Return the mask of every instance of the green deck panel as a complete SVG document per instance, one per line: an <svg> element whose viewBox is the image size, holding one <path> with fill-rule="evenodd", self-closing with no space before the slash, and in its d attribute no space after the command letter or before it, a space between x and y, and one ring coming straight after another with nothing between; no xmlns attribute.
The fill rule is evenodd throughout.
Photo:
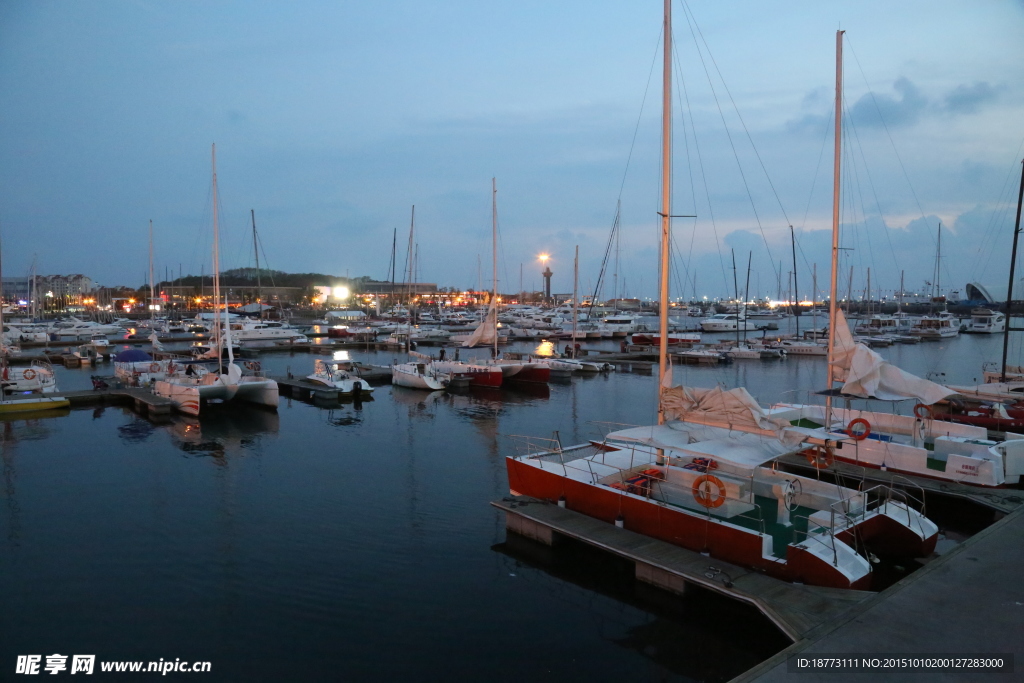
<svg viewBox="0 0 1024 683"><path fill-rule="evenodd" d="M813 429L817 429L822 427L823 425L806 418L799 418L801 419L791 421L791 425L797 427Z"/></svg>
<svg viewBox="0 0 1024 683"><path fill-rule="evenodd" d="M805 538L808 527L808 517L817 510L799 505L790 515L791 527L778 523L777 500L761 496L754 496L754 503L760 507L746 513L729 518L724 519L730 523L757 532L761 532L763 519L763 531L772 537L772 551L774 556L781 559L786 559L788 545L794 542L794 535L799 543Z"/></svg>
<svg viewBox="0 0 1024 683"><path fill-rule="evenodd" d="M928 469L945 472L946 468L946 461L939 460L931 458L927 458L926 463Z"/></svg>

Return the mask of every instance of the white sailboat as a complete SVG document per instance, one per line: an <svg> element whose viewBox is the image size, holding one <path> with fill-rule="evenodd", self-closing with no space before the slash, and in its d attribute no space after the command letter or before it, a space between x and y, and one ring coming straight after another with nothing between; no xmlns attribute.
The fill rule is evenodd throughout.
<svg viewBox="0 0 1024 683"><path fill-rule="evenodd" d="M155 383L154 391L158 395L170 398L181 412L198 416L202 405L209 402L223 402L235 399L262 405L276 409L279 402L278 385L274 380L264 377L260 370L253 370L251 374L245 374L235 362L231 340L231 324L221 326L220 316L219 244L216 161L215 144L212 149L213 258L214 288L214 346L217 350L217 365L214 371L192 365ZM228 354L227 365L221 359L222 332ZM227 313L227 301L225 297L224 309Z"/></svg>

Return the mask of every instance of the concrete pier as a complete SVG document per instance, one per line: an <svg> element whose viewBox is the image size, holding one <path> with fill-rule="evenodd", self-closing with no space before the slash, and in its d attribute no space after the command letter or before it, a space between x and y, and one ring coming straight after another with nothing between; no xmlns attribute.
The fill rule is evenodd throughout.
<svg viewBox="0 0 1024 683"><path fill-rule="evenodd" d="M783 681L806 683L873 680L982 681L1021 681L1024 661L1024 508L1020 508L894 585L806 634L803 639L755 668L734 679L732 683L772 683ZM998 673L970 670L915 673L894 671L879 672L876 676L832 671L789 672L788 661L791 656L831 654L848 655L925 654L931 656L960 655L988 656L1001 653L1014 654L1015 673Z"/></svg>

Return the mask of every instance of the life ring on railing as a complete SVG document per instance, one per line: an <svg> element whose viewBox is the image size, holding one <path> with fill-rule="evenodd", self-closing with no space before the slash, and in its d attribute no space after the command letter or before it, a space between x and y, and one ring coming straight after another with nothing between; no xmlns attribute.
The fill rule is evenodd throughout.
<svg viewBox="0 0 1024 683"><path fill-rule="evenodd" d="M702 506L709 508L717 508L724 504L726 497L726 490L724 484L717 476L706 474L696 478L692 486L692 492L696 502ZM718 489L712 493L709 485L712 485Z"/></svg>
<svg viewBox="0 0 1024 683"><path fill-rule="evenodd" d="M850 436L859 441L867 438L871 433L871 424L865 418L856 418L849 422L845 431ZM858 425L864 425L864 432L859 432L853 428Z"/></svg>
<svg viewBox="0 0 1024 683"><path fill-rule="evenodd" d="M153 362L149 367L149 371L151 374L154 373L158 373L160 370L160 364L156 362Z"/></svg>
<svg viewBox="0 0 1024 683"><path fill-rule="evenodd" d="M36 371L30 368L31 369L26 369L23 373L23 378L27 380L35 379L37 375Z"/></svg>
<svg viewBox="0 0 1024 683"><path fill-rule="evenodd" d="M818 469L830 467L834 461L834 456L831 447L819 447L809 448L803 452L809 463Z"/></svg>
<svg viewBox="0 0 1024 683"><path fill-rule="evenodd" d="M932 408L929 406L922 403L917 403L914 407L913 411L915 416L920 419L930 419L932 416Z"/></svg>

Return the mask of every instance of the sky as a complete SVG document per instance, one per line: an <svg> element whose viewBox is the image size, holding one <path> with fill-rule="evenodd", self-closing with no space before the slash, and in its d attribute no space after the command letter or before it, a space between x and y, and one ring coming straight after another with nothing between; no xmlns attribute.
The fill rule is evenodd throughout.
<svg viewBox="0 0 1024 683"><path fill-rule="evenodd" d="M103 285L140 286L148 275L148 223L152 219L157 274L211 272L211 145L216 142L222 269L252 266L251 209L264 246L260 264L277 270L388 278L393 237L402 281L414 204L417 280L462 288L490 287L492 178L497 182L499 290L540 289L540 253L549 253L555 292L572 292L574 248L580 248L580 290L595 288L619 203L618 267L611 252L601 296L655 297L657 282L660 152L662 4L656 0L288 2L198 2L5 0L0 6L0 204L4 277L38 273L84 273ZM941 288L962 289L968 280L1005 288L1024 138L1024 0L708 2L674 2L673 214L698 216L674 220L672 296L732 296L735 281L743 292L750 258L750 296L778 296L793 269L789 225L796 237L799 292L807 298L816 266L819 292L828 288L831 217L835 31L845 29L841 291L863 292L870 267L873 291L921 290L936 279L936 237L942 224Z"/></svg>

